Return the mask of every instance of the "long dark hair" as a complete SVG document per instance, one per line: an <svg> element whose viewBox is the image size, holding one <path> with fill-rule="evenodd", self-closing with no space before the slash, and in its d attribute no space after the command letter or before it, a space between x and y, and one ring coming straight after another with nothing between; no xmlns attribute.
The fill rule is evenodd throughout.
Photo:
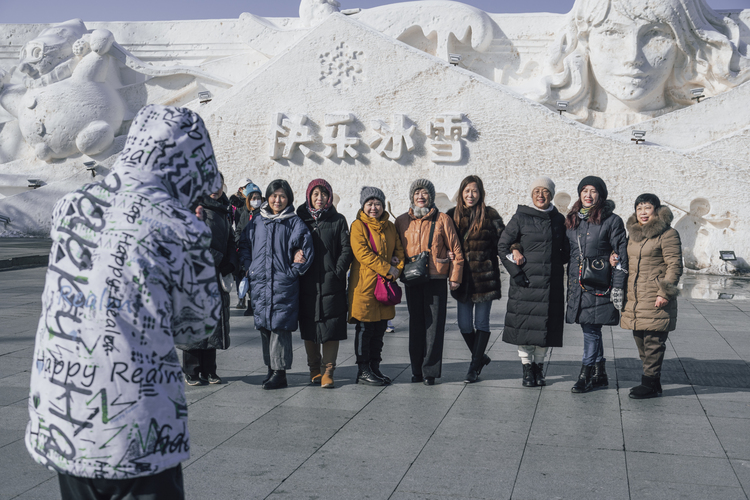
<svg viewBox="0 0 750 500"><path fill-rule="evenodd" d="M565 225L567 229L573 229L577 228L581 220L578 216L578 213L583 206L580 197L579 198L568 213L566 217ZM602 214L606 199L600 197L597 201L591 208L589 212L589 222L597 225L601 224Z"/></svg>
<svg viewBox="0 0 750 500"><path fill-rule="evenodd" d="M485 192L481 178L479 176L471 175L463 179L460 185L456 207L454 213L454 220L456 227L460 227L460 220L465 217L469 217L469 227L468 234L471 235L479 232L484 224L486 215ZM472 207L466 206L463 196L464 189L471 183L476 183L479 194L479 198L476 204Z"/></svg>

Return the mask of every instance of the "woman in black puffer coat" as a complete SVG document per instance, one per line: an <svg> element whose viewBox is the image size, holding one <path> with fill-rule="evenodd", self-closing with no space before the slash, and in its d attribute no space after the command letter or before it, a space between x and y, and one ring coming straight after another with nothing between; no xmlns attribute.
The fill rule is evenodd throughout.
<svg viewBox="0 0 750 500"><path fill-rule="evenodd" d="M211 231L212 237L210 252L214 259L222 304L220 320L212 336L196 344L177 346L183 350L183 368L187 385L221 384L221 379L217 374L216 349L228 350L230 343L229 333L230 297L223 284L222 277L231 274L238 266L238 261L231 219L231 209L229 201L222 189L208 196L201 197L197 204L203 207L205 216L205 222Z"/></svg>
<svg viewBox="0 0 750 500"><path fill-rule="evenodd" d="M540 177L531 183L532 206L519 205L500 240L498 248L503 264L513 279L510 285L503 337L503 341L518 346L518 352L523 365L523 387L545 386L544 361L549 347L562 347L565 309L564 290L564 266L568 263L570 250L565 228L565 217L551 204L555 193L555 184L547 177Z"/></svg>
<svg viewBox="0 0 750 500"><path fill-rule="evenodd" d="M608 384L603 354L602 325L618 325L620 319L618 310L622 310L628 270L626 233L622 219L614 213L615 203L607 199L607 186L600 177L589 176L580 181L578 188L579 198L568 214L566 220L567 235L570 243L571 254L568 268L567 323L580 323L584 337L584 349L581 369L577 382L570 391L574 393L583 393ZM579 279L580 267L584 258L609 262L612 252L620 256L619 268L612 268L611 290L605 289L582 288Z"/></svg>
<svg viewBox="0 0 750 500"><path fill-rule="evenodd" d="M312 235L315 255L310 269L300 277L300 301L299 324L301 336L305 343L311 382L328 389L334 386L333 376L340 341L347 339L347 272L353 259L347 221L332 204L333 194L331 186L324 179L315 179L309 185L306 192L306 203L298 207L297 214L307 225Z"/></svg>
<svg viewBox="0 0 750 500"><path fill-rule="evenodd" d="M485 353L490 336L489 319L492 301L501 298L501 289L500 274L497 252L497 243L505 227L502 219L496 210L485 205L485 192L481 178L472 175L465 178L461 183L456 207L448 210L446 214L454 221L461 244L464 258L463 277L459 289L451 291L451 295L457 302L457 316L460 331L472 355L470 365L464 383L472 383L477 381L483 367L491 361Z"/></svg>

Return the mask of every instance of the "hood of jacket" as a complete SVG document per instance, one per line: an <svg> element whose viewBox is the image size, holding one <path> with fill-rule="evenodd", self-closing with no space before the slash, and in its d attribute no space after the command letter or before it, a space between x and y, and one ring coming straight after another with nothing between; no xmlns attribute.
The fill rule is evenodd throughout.
<svg viewBox="0 0 750 500"><path fill-rule="evenodd" d="M635 212L628 220L626 226L631 239L638 242L658 236L662 234L669 229L674 218L673 214L670 208L666 206L661 206L656 212L655 216L645 224L641 225L638 221Z"/></svg>
<svg viewBox="0 0 750 500"><path fill-rule="evenodd" d="M113 172L118 174L127 190L144 193L151 197L161 191L178 200L185 207L191 207L200 196L218 191L222 185L208 132L200 116L191 110L151 104L146 106L137 114L130 128L124 149L113 166Z"/></svg>

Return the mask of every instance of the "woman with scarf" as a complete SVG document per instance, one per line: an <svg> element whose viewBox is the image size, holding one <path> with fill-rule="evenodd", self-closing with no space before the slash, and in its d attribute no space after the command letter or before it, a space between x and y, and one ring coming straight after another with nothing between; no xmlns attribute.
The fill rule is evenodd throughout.
<svg viewBox="0 0 750 500"><path fill-rule="evenodd" d="M403 269L404 252L394 224L389 221L389 215L385 208L385 196L382 190L368 186L362 188L360 195L361 208L358 212L356 220L351 225L350 242L354 258L349 276L348 296L349 312L348 322L355 325L355 351L358 368L357 384L380 386L390 384L391 379L382 373L380 368L384 334L387 326L387 321L395 316L395 306L383 304L376 299L374 293L379 276L389 280L395 280Z"/></svg>
<svg viewBox="0 0 750 500"><path fill-rule="evenodd" d="M254 312L255 326L261 334L264 362L268 368L268 373L262 384L263 389L269 390L287 387L286 370L291 368L293 356L291 332L298 328L299 298L299 277L305 273L313 262L314 252L311 235L303 221L295 214L293 206L293 192L287 181L278 179L270 183L266 191L266 202L261 206L259 216L251 219L242 232L240 243L240 256L250 281L250 296Z"/></svg>
<svg viewBox="0 0 750 500"><path fill-rule="evenodd" d="M628 269L627 251L627 240L622 219L614 213L615 203L607 198L608 192L605 182L597 176L588 176L581 180L578 186L579 197L566 218L566 232L570 246L570 258L568 266L568 281L566 323L580 323L584 338L584 349L581 370L576 383L570 390L574 393L585 393L595 388L608 386L602 338L602 325L619 325L619 313L622 309ZM599 266L606 261L608 265L612 252L622 256L618 265L611 269L609 286L595 286L582 284L579 278L583 273L584 267L594 264Z"/></svg>
<svg viewBox="0 0 750 500"><path fill-rule="evenodd" d="M517 346L523 369L523 387L545 386L544 361L549 347L562 347L565 309L564 290L564 267L569 261L570 248L565 227L565 217L551 204L555 194L555 185L549 177L540 177L531 182L529 190L533 202L529 205L519 205L500 239L498 250L504 266L512 278L510 286L502 341Z"/></svg>
<svg viewBox="0 0 750 500"><path fill-rule="evenodd" d="M460 185L457 206L448 210L446 215L454 221L461 241L464 259L463 278L460 287L450 293L457 302L457 314L459 329L471 353L471 361L464 383L472 383L477 381L483 367L489 363L490 359L485 353L490 337L489 319L493 301L501 297L500 273L497 252L498 241L505 227L502 218L496 210L485 205L485 193L482 180L477 176L472 175L465 178Z"/></svg>
<svg viewBox="0 0 750 500"><path fill-rule="evenodd" d="M353 256L350 244L347 220L333 205L333 192L329 183L322 179L315 179L307 186L306 202L298 207L297 214L307 226L312 236L315 257L308 271L300 277L300 331L306 350L311 382L324 388L334 388L333 377L340 340L347 339L347 309L346 278Z"/></svg>
<svg viewBox="0 0 750 500"><path fill-rule="evenodd" d="M396 228L406 253L407 259L417 257L424 251L428 252L428 270L429 278L426 283L412 284L406 283L406 296L409 315L409 349L412 371L412 382L422 382L426 385L434 385L435 379L441 377L442 357L447 304L448 282L451 290L459 289L463 276L464 259L460 242L453 222L449 216L440 212L435 205L435 187L428 179L418 179L412 183L409 192L411 208L396 219Z"/></svg>
<svg viewBox="0 0 750 500"><path fill-rule="evenodd" d="M627 220L628 237L627 256L631 272L629 273L627 295L622 313L621 328L632 330L643 366L641 384L631 389L629 397L635 399L644 399L656 397L662 394L660 379L668 333L676 329L678 284L682 273L682 253L680 235L670 226L674 216L668 206L662 206L657 195L645 193L635 199L635 213Z"/></svg>

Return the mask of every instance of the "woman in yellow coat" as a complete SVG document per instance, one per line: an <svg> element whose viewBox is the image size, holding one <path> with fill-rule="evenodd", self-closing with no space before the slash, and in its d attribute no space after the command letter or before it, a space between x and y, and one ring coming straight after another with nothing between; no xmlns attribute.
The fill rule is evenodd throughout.
<svg viewBox="0 0 750 500"><path fill-rule="evenodd" d="M390 280L396 280L404 266L404 251L394 225L389 219L389 214L385 210L385 195L380 189L373 187L363 187L360 195L361 209L351 227L350 241L354 257L350 272L348 292L349 314L349 323L355 324L355 351L358 367L357 383L362 384L380 386L388 384L392 381L380 371L381 355L387 321L395 317L395 306L384 305L375 299L374 293L378 274ZM370 236L375 244L374 251Z"/></svg>
<svg viewBox="0 0 750 500"><path fill-rule="evenodd" d="M679 233L670 226L673 219L672 211L667 206L661 206L659 198L652 194L642 194L635 200L635 212L628 220L626 225L629 235L627 248L629 271L626 300L622 311L621 328L632 330L643 366L642 384L631 389L629 396L635 400L655 397L662 393L660 378L668 333L676 329L678 284L683 271L681 244Z"/></svg>

